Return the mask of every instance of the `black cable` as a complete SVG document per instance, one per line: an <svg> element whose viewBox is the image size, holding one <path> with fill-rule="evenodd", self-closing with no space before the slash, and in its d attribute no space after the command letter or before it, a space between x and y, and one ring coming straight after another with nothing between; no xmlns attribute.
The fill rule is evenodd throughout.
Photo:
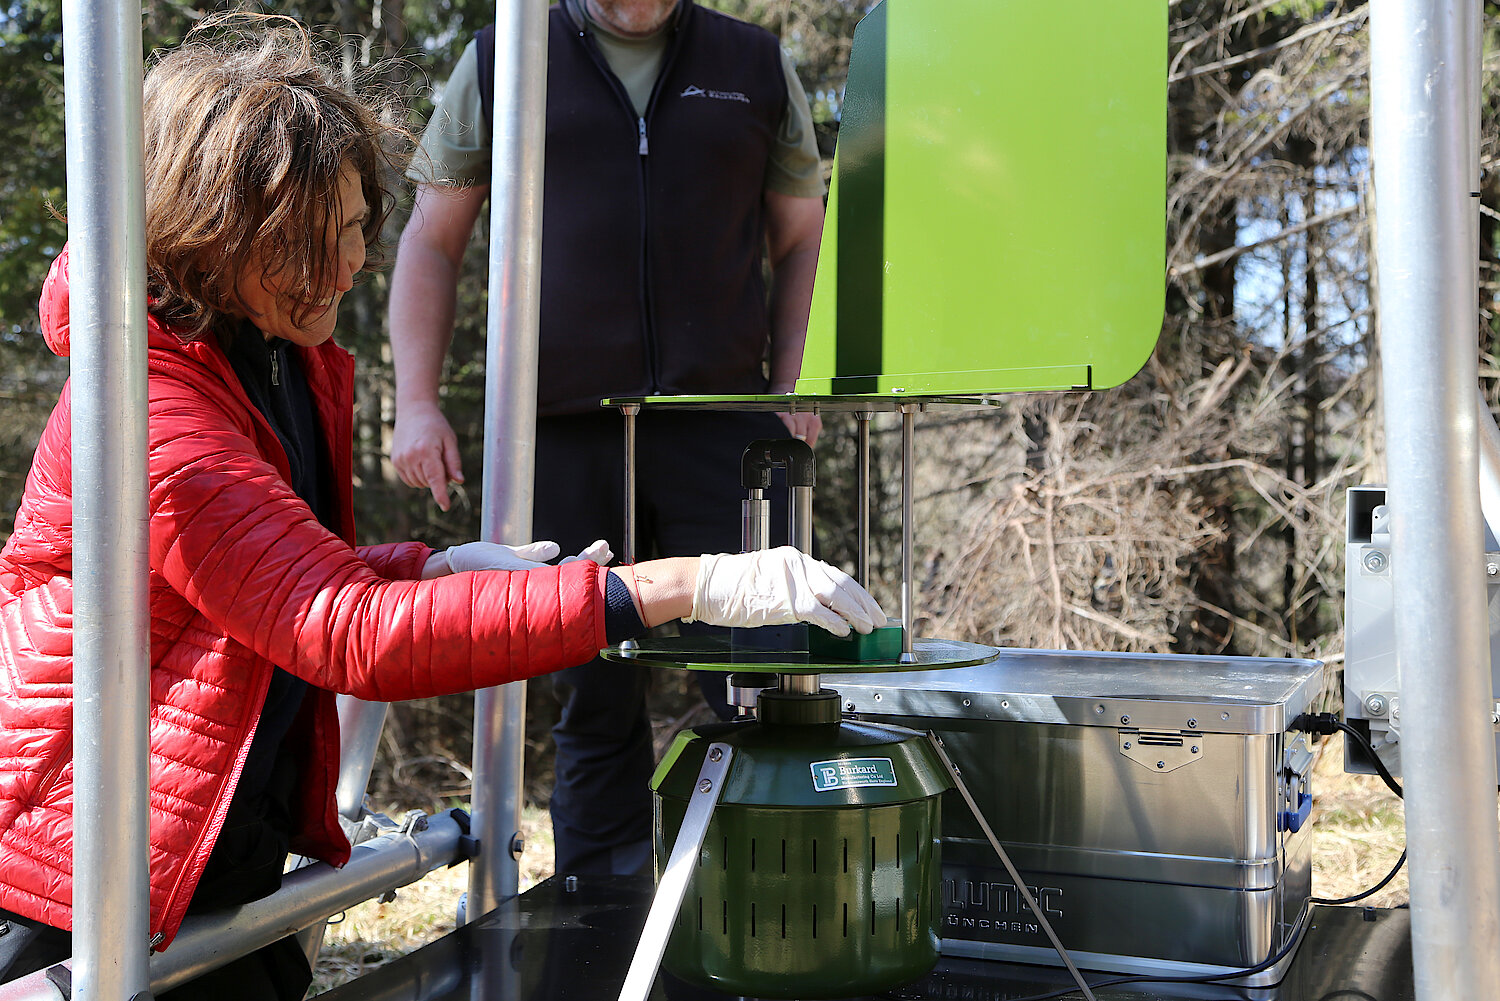
<svg viewBox="0 0 1500 1001"><path fill-rule="evenodd" d="M1292 722L1292 728L1325 735L1341 731L1358 742L1369 757L1382 780L1395 795L1404 799L1404 791L1377 754L1368 738L1361 732L1331 713L1302 714ZM1345 898L1310 898L1314 903L1333 906L1349 904L1365 899L1382 889L1394 879L1406 861L1406 853L1404 849L1395 865L1376 885L1363 892Z"/></svg>
<svg viewBox="0 0 1500 1001"><path fill-rule="evenodd" d="M1368 754L1378 774L1390 790L1399 797L1404 799L1404 791L1377 754L1367 737L1332 713L1305 714L1295 717L1289 728L1326 736L1341 731L1356 740Z"/></svg>
<svg viewBox="0 0 1500 1001"><path fill-rule="evenodd" d="M1362 900L1374 894L1382 889L1396 877L1406 860L1406 852L1404 849L1394 867L1375 885L1369 889L1349 897L1332 899L1315 897L1309 899L1314 903L1333 906L1349 904Z"/></svg>

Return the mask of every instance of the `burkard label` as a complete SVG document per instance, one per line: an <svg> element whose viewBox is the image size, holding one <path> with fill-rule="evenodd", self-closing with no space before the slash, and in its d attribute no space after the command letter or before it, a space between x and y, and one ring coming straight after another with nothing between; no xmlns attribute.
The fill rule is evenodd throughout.
<svg viewBox="0 0 1500 1001"><path fill-rule="evenodd" d="M810 765L814 789L818 792L873 786L896 786L897 782L891 758L852 758L814 762Z"/></svg>

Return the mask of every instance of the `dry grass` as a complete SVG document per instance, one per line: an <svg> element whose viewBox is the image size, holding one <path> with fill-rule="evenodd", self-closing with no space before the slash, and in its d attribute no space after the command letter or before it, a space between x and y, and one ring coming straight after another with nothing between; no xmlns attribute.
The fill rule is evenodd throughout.
<svg viewBox="0 0 1500 1001"><path fill-rule="evenodd" d="M1404 816L1401 803L1376 777L1344 774L1341 734L1324 741L1314 773L1314 807L1310 818L1314 839L1314 894L1328 899L1348 896L1371 887L1389 871L1404 847ZM313 990L324 991L405 954L452 929L459 897L467 889L468 865L437 871L425 880L400 891L392 903L367 902L349 910L338 923L329 927ZM524 890L552 874L551 823L545 811L531 808L522 819L527 845L521 864L521 885ZM1405 869L1388 886L1362 903L1384 907L1400 905L1409 899Z"/></svg>

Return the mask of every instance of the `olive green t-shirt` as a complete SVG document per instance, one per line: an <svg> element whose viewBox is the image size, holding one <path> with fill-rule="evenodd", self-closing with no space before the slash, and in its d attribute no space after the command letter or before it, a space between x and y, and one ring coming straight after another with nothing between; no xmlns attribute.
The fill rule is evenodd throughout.
<svg viewBox="0 0 1500 1001"><path fill-rule="evenodd" d="M491 175L491 136L483 117L475 44L471 41L461 56L424 131L417 155L407 173L416 182L457 185L489 182ZM824 187L809 102L791 61L783 48L781 57L788 95L780 127L774 139L767 170L766 189L795 197L822 197ZM622 38L588 17L584 4L566 0L574 17L585 19L594 30L596 41L610 69L623 83L638 116L643 116L669 43L666 30L644 39Z"/></svg>

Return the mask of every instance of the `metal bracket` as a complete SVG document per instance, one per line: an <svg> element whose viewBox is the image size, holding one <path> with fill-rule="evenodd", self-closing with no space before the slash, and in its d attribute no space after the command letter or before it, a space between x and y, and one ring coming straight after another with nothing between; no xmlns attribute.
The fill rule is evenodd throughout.
<svg viewBox="0 0 1500 1001"><path fill-rule="evenodd" d="M693 871L699 863L702 846L714 809L722 793L725 778L733 757L733 749L727 744L715 742L710 744L666 867L659 880L641 937L619 995L619 1001L646 1001L656 977L670 934L688 887Z"/></svg>
<svg viewBox="0 0 1500 1001"><path fill-rule="evenodd" d="M1169 772L1203 758L1203 734L1183 731L1148 731L1121 728L1118 732L1120 745L1120 753L1146 768L1158 772Z"/></svg>

